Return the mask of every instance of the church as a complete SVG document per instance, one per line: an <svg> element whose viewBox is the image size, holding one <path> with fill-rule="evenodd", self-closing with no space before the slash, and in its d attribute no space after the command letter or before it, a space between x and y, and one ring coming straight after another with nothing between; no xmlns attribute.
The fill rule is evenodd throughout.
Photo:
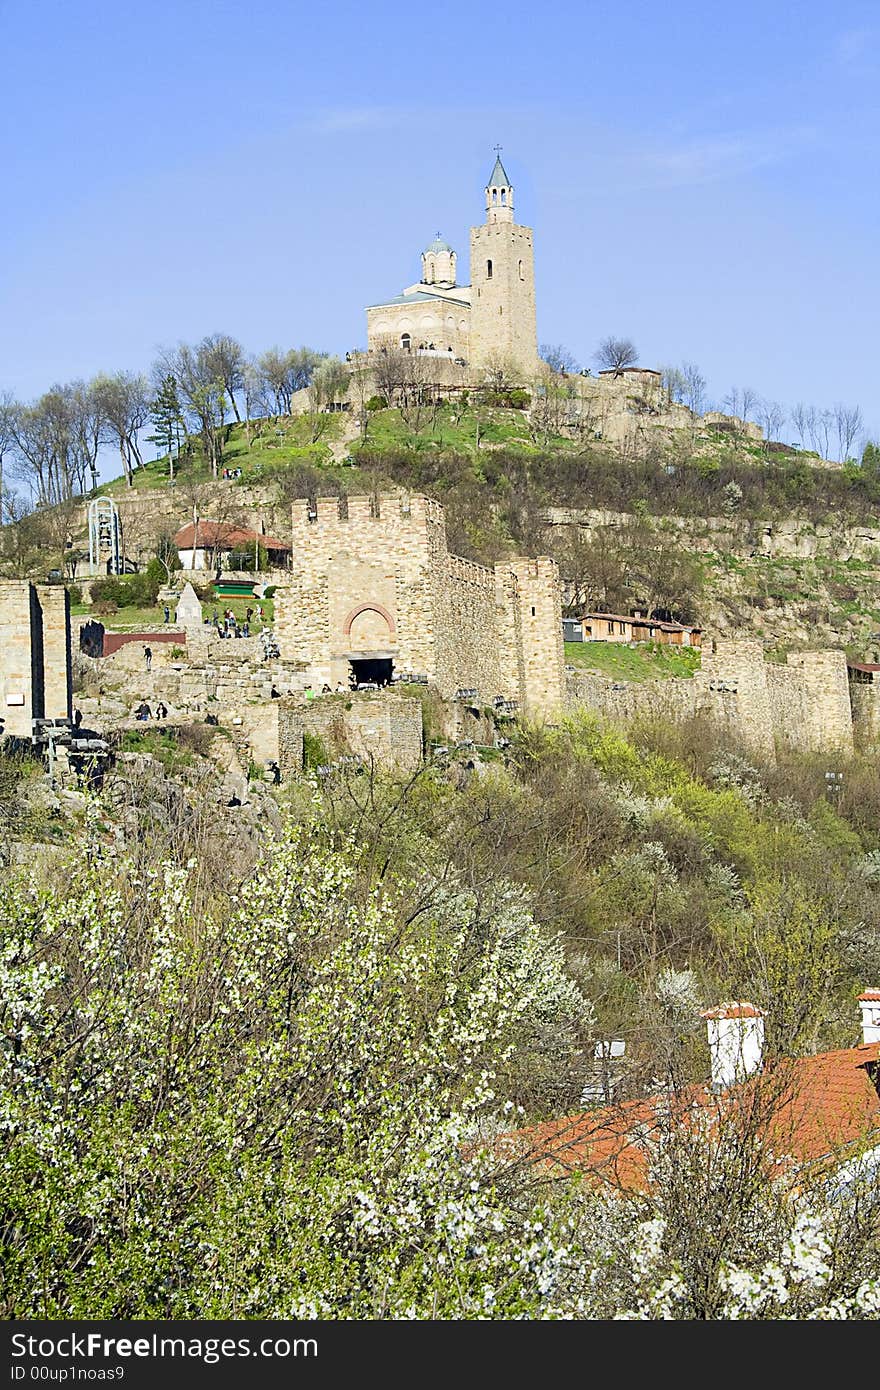
<svg viewBox="0 0 880 1390"><path fill-rule="evenodd" d="M422 279L397 295L367 308L368 352L373 353L392 348L452 361L459 366L481 370L501 363L530 377L538 364L532 229L516 223L514 215L514 189L500 159L500 148L485 193L485 222L470 229L470 285L457 284L457 256L452 246L438 235L421 253Z"/></svg>

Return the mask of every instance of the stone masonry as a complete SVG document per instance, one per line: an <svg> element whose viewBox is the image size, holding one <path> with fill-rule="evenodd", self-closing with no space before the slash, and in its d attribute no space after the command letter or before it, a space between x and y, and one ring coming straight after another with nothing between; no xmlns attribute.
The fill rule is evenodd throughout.
<svg viewBox="0 0 880 1390"><path fill-rule="evenodd" d="M763 760L774 762L778 746L801 752L852 755L854 747L854 714L858 742L868 742L859 736L859 714L866 725L870 717L851 705L845 654L837 650L791 654L785 664L765 662L761 643L751 639L730 641L719 638L704 645L701 670L691 679L672 679L640 683L618 682L580 672L568 671L568 695L570 703L585 705L610 718L622 722L645 716L677 720L707 717Z"/></svg>
<svg viewBox="0 0 880 1390"><path fill-rule="evenodd" d="M30 739L34 718L70 719L72 711L72 690L69 598L64 586L39 585L24 580L0 582L0 735Z"/></svg>
<svg viewBox="0 0 880 1390"><path fill-rule="evenodd" d="M378 497L349 497L345 514L337 498L319 498L314 510L305 499L293 504L292 533L294 568L290 583L275 594L275 632L283 660L306 663L313 687L347 688L352 660L390 660L398 673L424 674L447 700L461 687L478 689L478 703L489 705L498 697L516 702L528 719L550 717L564 702L564 669L558 572L552 559L512 560L489 569L448 554L443 507L421 495L386 494Z"/></svg>

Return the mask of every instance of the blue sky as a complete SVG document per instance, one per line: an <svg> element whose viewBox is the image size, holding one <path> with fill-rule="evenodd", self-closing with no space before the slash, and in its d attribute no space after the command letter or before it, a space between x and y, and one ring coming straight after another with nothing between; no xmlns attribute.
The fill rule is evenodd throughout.
<svg viewBox="0 0 880 1390"><path fill-rule="evenodd" d="M249 1L0 0L4 77L0 93L0 144L7 193L0 231L0 387L28 399L55 382L118 367L147 369L158 346L222 329L253 350L304 343L338 352L365 342L364 305L418 278L418 252L438 229L454 244L466 272L468 227L483 216L482 192L497 141L514 184L518 219L535 228L539 339L566 344L585 364L606 334L632 336L646 365L689 360L700 364L716 400L737 384L786 403L860 404L872 431L880 433L878 242L880 118L880 4L852 2L631 3L444 4Z"/></svg>

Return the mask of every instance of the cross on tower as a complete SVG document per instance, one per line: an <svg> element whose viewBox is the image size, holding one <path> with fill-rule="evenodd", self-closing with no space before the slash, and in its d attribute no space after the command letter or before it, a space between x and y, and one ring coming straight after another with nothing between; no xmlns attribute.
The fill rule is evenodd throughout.
<svg viewBox="0 0 880 1390"><path fill-rule="evenodd" d="M503 148L502 144L496 144L494 147L496 155L500 156L500 154Z"/></svg>

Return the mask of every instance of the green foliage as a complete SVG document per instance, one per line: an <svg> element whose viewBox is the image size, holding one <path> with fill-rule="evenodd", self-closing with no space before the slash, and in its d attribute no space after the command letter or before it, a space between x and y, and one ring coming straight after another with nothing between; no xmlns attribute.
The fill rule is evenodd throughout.
<svg viewBox="0 0 880 1390"><path fill-rule="evenodd" d="M388 401L383 395L373 395L365 402L365 407L368 411L373 412L388 408Z"/></svg>
<svg viewBox="0 0 880 1390"><path fill-rule="evenodd" d="M67 588L71 605L80 605L83 601L83 590L81 585L73 583L67 583Z"/></svg>
<svg viewBox="0 0 880 1390"><path fill-rule="evenodd" d="M327 766L331 761L331 756L323 740L317 735L306 730L303 735L303 760L304 768L311 769L320 766Z"/></svg>
<svg viewBox="0 0 880 1390"><path fill-rule="evenodd" d="M155 603L159 588L162 581L155 571L151 573L149 568L145 571L125 576L113 576L93 581L91 588L92 604L114 603L117 609L129 607L150 607Z"/></svg>

